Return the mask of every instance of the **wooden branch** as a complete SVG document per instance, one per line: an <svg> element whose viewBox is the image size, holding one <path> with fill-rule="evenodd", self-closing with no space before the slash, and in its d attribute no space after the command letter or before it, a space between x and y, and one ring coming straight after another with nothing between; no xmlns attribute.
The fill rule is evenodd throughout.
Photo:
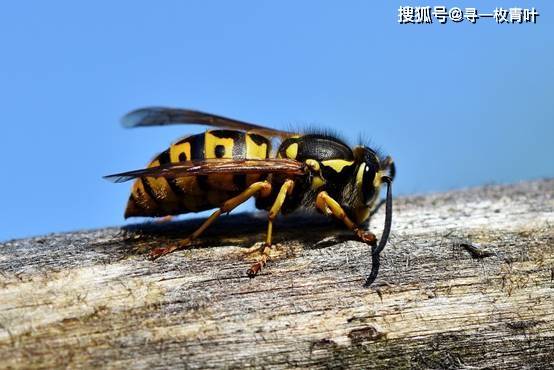
<svg viewBox="0 0 554 370"><path fill-rule="evenodd" d="M144 257L150 248L171 243L187 235L201 220L153 224L62 234L6 242L0 245L0 368L74 368L100 366L127 368L142 368L176 366L193 368L244 367L351 367L375 368L406 367L441 368L479 367L510 368L550 367L554 362L554 179L507 186L495 186L423 196L396 198L392 237L382 256L382 269L373 289L361 288L370 266L370 249L322 218L286 217L275 225L277 247L274 258L258 277L249 280L245 272L256 255L246 253L253 244L264 239L265 223L262 215L225 216L194 247L151 262ZM379 237L383 222L383 210L371 221L371 228Z"/></svg>

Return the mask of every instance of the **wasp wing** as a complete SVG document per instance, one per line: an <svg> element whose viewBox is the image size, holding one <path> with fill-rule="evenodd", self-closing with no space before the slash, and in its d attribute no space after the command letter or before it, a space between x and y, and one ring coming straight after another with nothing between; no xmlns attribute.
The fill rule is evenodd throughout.
<svg viewBox="0 0 554 370"><path fill-rule="evenodd" d="M159 177L172 178L188 176L194 176L214 174L260 174L279 173L293 176L297 175L301 175L305 173L305 165L301 162L288 159L270 158L268 159L209 159L197 161L187 161L167 164L105 176L103 178L116 183L122 183L136 178L149 177Z"/></svg>
<svg viewBox="0 0 554 370"><path fill-rule="evenodd" d="M290 137L293 133L274 129L212 114L194 110L183 109L162 107L147 107L132 111L122 118L122 123L125 128L178 124L197 124L248 131L268 136Z"/></svg>

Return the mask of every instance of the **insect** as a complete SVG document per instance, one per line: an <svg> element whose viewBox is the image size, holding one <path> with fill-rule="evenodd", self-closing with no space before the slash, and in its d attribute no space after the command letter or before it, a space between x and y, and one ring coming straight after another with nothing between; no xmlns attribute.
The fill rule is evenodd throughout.
<svg viewBox="0 0 554 370"><path fill-rule="evenodd" d="M199 134L186 137L176 142L155 157L146 168L105 176L109 180L119 183L135 179L125 212L125 218L139 216L158 217L216 209L197 230L177 244L153 249L149 256L154 259L185 247L200 236L221 214L227 213L253 196L256 200L256 208L269 211L266 239L259 258L247 272L250 277L255 276L267 263L272 246L273 222L279 213L286 214L300 208L310 208L338 219L362 241L371 245L372 267L364 286L372 285L377 276L380 264L380 254L387 242L392 223L392 194L391 185L396 172L394 163L390 156L383 157L367 146L350 147L332 135L320 133L297 134L198 111L158 107L150 107L132 111L122 118L125 127L136 127L178 124L200 124L217 127ZM387 185L384 229L379 244L373 233L364 230L362 226L378 203L380 189L383 184ZM275 152L272 151L272 140L281 140Z"/></svg>

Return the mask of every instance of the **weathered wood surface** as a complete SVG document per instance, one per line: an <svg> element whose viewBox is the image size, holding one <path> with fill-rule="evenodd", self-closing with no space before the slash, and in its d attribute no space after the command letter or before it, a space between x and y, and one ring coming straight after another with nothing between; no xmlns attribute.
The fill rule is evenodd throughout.
<svg viewBox="0 0 554 370"><path fill-rule="evenodd" d="M154 262L144 259L146 250L187 234L199 220L133 227L124 231L114 228L10 241L0 245L0 368L57 367L122 367L145 368L174 366L196 368L237 367L336 367L359 366L366 368L399 367L443 368L484 367L513 368L545 368L554 366L554 179L507 186L495 186L424 196L396 198L392 239L383 254L383 265L374 289L361 288L370 263L368 246L347 238L324 219L285 218L275 227L279 244L274 261L257 278L249 279L245 272L253 255L245 256L245 250L264 237L264 219L253 215L225 216L194 249L178 252ZM379 236L383 221L383 211L372 220L372 228Z"/></svg>

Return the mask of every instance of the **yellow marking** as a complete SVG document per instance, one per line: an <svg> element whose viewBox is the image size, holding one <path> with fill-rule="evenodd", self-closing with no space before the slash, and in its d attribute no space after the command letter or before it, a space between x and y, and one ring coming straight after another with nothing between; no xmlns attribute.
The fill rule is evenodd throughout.
<svg viewBox="0 0 554 370"><path fill-rule="evenodd" d="M359 167L356 176L356 185L358 189L361 193L362 190L363 184L363 177L366 166L365 162L364 164L363 162Z"/></svg>
<svg viewBox="0 0 554 370"><path fill-rule="evenodd" d="M298 151L298 143L295 143L291 144L286 148L285 153L288 159L296 159Z"/></svg>
<svg viewBox="0 0 554 370"><path fill-rule="evenodd" d="M259 145L253 140L251 138L249 134L246 134L246 142L245 140L246 148L246 158L251 159L263 159L267 158L268 154L268 147L266 143Z"/></svg>
<svg viewBox="0 0 554 370"><path fill-rule="evenodd" d="M312 178L311 186L313 190L316 190L322 186L325 185L325 182L321 177L317 176Z"/></svg>
<svg viewBox="0 0 554 370"><path fill-rule="evenodd" d="M156 203L150 197L144 188L142 181L139 179L134 182L132 189L132 192L134 196L135 200L139 205L148 210L155 209L156 207Z"/></svg>
<svg viewBox="0 0 554 370"><path fill-rule="evenodd" d="M246 134L246 139L245 143L246 147L246 158L251 159L264 159L268 157L269 151L268 144L264 143L260 145L256 144L252 139L249 134ZM254 174L248 174L246 177L246 184L248 185L260 180L260 175Z"/></svg>
<svg viewBox="0 0 554 370"><path fill-rule="evenodd" d="M326 160L321 162L324 166L331 167L334 171L338 173L342 171L343 168L347 166L351 166L354 162L352 161L348 161L340 159L333 159L331 160Z"/></svg>
<svg viewBox="0 0 554 370"><path fill-rule="evenodd" d="M180 177L175 179L175 183L184 191L182 192L189 194L193 196L203 196L205 192L204 191L204 190L199 187L196 177L192 176L187 176L185 177Z"/></svg>
<svg viewBox="0 0 554 370"><path fill-rule="evenodd" d="M298 144L296 143L289 145L285 151L285 156L290 159L296 159L297 154ZM294 157L292 157L288 156L287 150L293 145L296 145L295 150ZM293 135L288 138L292 139L296 139L300 137L300 135ZM280 152L280 147L277 154L277 158L283 158L283 157Z"/></svg>
<svg viewBox="0 0 554 370"><path fill-rule="evenodd" d="M210 131L206 131L205 136L205 159L217 158L215 154L215 150L216 146L220 145L225 148L225 152L222 158L226 158L228 159L232 158L234 144L234 140L231 138L220 138L210 133Z"/></svg>
<svg viewBox="0 0 554 370"><path fill-rule="evenodd" d="M169 202L177 202L178 200L170 189L166 179L162 177L148 177L143 180L148 182L148 183L152 189L155 194L158 201ZM156 167L160 165L159 160L156 159L149 164L147 168Z"/></svg>
<svg viewBox="0 0 554 370"><path fill-rule="evenodd" d="M383 171L377 171L373 181L373 184L377 191L378 191L381 185L381 178L383 175Z"/></svg>
<svg viewBox="0 0 554 370"><path fill-rule="evenodd" d="M180 161L179 157L181 153L184 153L187 159L187 160L191 160L191 146L189 142L185 142L185 143L178 144L174 144L170 146L170 162L172 163L176 163Z"/></svg>
<svg viewBox="0 0 554 370"><path fill-rule="evenodd" d="M308 167L317 172L321 171L320 170L320 167L319 162L313 159L307 159L305 162Z"/></svg>
<svg viewBox="0 0 554 370"><path fill-rule="evenodd" d="M224 154L221 158L232 159L233 155L234 139L230 138L220 138L210 133L210 131L206 131L205 136L205 159L217 158L214 150L218 146L223 146L225 149ZM209 175L206 182L208 189L203 190L226 191L236 191L237 189L233 181L233 174L220 174L218 175ZM216 199L217 195L212 195L211 198Z"/></svg>
<svg viewBox="0 0 554 370"><path fill-rule="evenodd" d="M317 173L313 178L311 182L311 186L313 190L315 190L319 188L325 184L325 180L321 177L320 165L319 162L313 159L307 159L305 162L308 167L313 171Z"/></svg>

